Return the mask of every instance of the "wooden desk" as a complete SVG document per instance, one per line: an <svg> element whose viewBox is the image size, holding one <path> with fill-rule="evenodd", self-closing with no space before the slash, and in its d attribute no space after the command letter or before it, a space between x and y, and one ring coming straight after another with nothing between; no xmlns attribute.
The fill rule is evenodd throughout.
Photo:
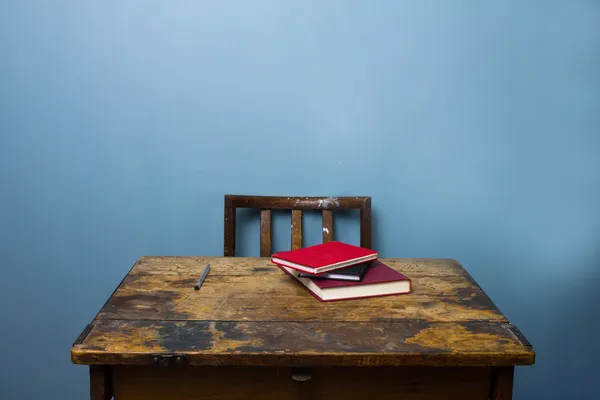
<svg viewBox="0 0 600 400"><path fill-rule="evenodd" d="M317 302L303 287L272 264L268 258L182 257L141 257L91 323L74 343L71 352L73 363L90 365L91 398L124 400L193 399L378 399L511 399L514 366L533 364L535 355L533 348L515 326L508 321L465 270L454 260L422 259L381 259L413 280L413 294L326 303ZM207 263L211 265L211 271L201 289L197 292L192 287Z"/></svg>

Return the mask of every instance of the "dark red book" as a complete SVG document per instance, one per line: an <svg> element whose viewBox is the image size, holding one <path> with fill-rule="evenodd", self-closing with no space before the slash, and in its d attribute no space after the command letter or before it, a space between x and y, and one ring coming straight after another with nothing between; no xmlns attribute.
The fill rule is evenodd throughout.
<svg viewBox="0 0 600 400"><path fill-rule="evenodd" d="M342 268L377 259L379 253L376 251L337 241L332 241L325 243L311 246L294 250L284 251L276 253L271 256L271 261L276 264L312 274L317 274Z"/></svg>
<svg viewBox="0 0 600 400"><path fill-rule="evenodd" d="M404 275L378 260L374 260L361 282L304 278L299 276L300 272L291 268L279 265L280 268L299 282L314 296L321 301L325 302L329 301L373 297L410 293L412 289L411 280Z"/></svg>

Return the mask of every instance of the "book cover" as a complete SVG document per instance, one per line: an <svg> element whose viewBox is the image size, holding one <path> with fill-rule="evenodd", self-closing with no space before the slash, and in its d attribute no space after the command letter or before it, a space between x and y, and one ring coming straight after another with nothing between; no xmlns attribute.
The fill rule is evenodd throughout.
<svg viewBox="0 0 600 400"><path fill-rule="evenodd" d="M411 293L412 288L411 281L409 278L378 260L373 262L361 282L334 280L328 280L304 278L299 276L300 272L291 268L279 265L282 270L294 278L319 300L325 302L338 300L353 299Z"/></svg>
<svg viewBox="0 0 600 400"><path fill-rule="evenodd" d="M285 251L276 253L271 256L271 261L276 264L284 266L312 274L317 274L342 268L373 260L378 257L377 251L337 241L333 241L325 243L306 247L301 249Z"/></svg>

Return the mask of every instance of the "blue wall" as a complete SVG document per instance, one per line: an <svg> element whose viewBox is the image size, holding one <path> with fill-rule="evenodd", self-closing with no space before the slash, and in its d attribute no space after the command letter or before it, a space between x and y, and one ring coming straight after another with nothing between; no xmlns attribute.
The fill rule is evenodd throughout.
<svg viewBox="0 0 600 400"><path fill-rule="evenodd" d="M7 0L0 2L0 171L1 331L1 399L83 399L87 394L87 368L70 364L70 345L140 255L222 255L222 194L372 195L374 207L374 243L384 257L451 257L460 260L504 312L526 335L537 349L537 364L516 370L515 399L598 399L600 222L600 3L595 1L492 2L360 1L267 2L263 1L148 1L108 2ZM247 255L257 255L257 231L250 226L242 246ZM344 218L338 226L342 240L357 240L358 229ZM279 215L277 247L286 247L290 225ZM318 220L311 219L309 243L318 241Z"/></svg>

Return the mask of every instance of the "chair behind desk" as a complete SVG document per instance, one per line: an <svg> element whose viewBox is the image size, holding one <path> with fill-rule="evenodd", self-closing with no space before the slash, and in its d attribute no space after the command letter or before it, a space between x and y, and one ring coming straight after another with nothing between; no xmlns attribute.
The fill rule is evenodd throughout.
<svg viewBox="0 0 600 400"><path fill-rule="evenodd" d="M271 255L272 246L271 235L271 209L291 210L292 229L291 240L291 249L297 249L302 247L302 210L322 210L323 243L333 240L333 210L360 210L360 247L371 248L372 244L371 225L371 196L356 197L291 197L236 195L226 194L224 198L224 256L235 256L235 245L236 213L237 208L260 209L260 257L267 257Z"/></svg>

